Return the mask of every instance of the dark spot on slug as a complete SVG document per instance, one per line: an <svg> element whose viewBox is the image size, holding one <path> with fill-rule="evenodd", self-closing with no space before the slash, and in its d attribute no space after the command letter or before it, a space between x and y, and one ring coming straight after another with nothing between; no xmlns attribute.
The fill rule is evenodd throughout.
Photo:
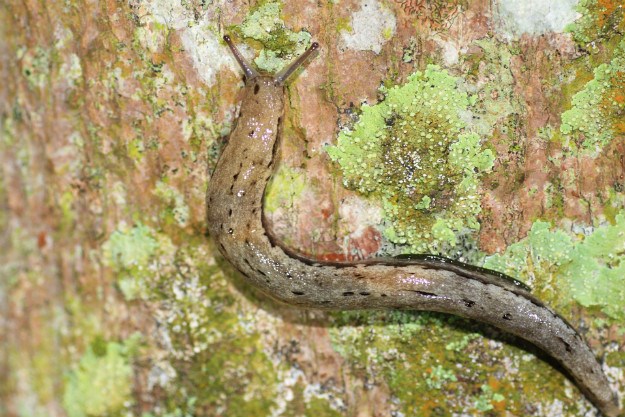
<svg viewBox="0 0 625 417"><path fill-rule="evenodd" d="M288 278L292 278L292 276L288 271L286 274L287 279Z"/></svg>
<svg viewBox="0 0 625 417"><path fill-rule="evenodd" d="M248 135L249 137L253 137L255 132L254 130L253 130L249 132Z"/></svg>
<svg viewBox="0 0 625 417"><path fill-rule="evenodd" d="M229 209L228 216L231 217L233 212L233 210L231 209Z"/></svg>
<svg viewBox="0 0 625 417"><path fill-rule="evenodd" d="M299 296L304 295L304 292L298 291L291 291L294 295L298 295Z"/></svg>
<svg viewBox="0 0 625 417"><path fill-rule="evenodd" d="M462 301L465 305L465 306L469 308L473 307L476 303L475 301L467 299L462 299Z"/></svg>
<svg viewBox="0 0 625 417"><path fill-rule="evenodd" d="M353 296L354 294L354 292L350 291L345 291L347 292L343 292L343 296Z"/></svg>
<svg viewBox="0 0 625 417"><path fill-rule="evenodd" d="M233 176L233 180L236 181L238 177L240 172L238 172Z"/></svg>
<svg viewBox="0 0 625 417"><path fill-rule="evenodd" d="M259 269L255 269L256 272L264 276L266 276L266 273L263 271Z"/></svg>
<svg viewBox="0 0 625 417"><path fill-rule="evenodd" d="M259 84L256 84L254 88L254 93L255 95L258 94L258 93L260 89L260 88Z"/></svg>
<svg viewBox="0 0 625 417"><path fill-rule="evenodd" d="M232 228L229 228L228 230L228 234L232 235L234 231Z"/></svg>
<svg viewBox="0 0 625 417"><path fill-rule="evenodd" d="M363 296L367 296L371 294L370 292L360 292L359 294Z"/></svg>
<svg viewBox="0 0 625 417"><path fill-rule="evenodd" d="M506 313L501 317L505 320L511 321L512 319L512 315L510 313Z"/></svg>
<svg viewBox="0 0 625 417"><path fill-rule="evenodd" d="M387 294L382 293L381 296L382 297L387 297Z"/></svg>
<svg viewBox="0 0 625 417"><path fill-rule="evenodd" d="M572 351L572 349L569 343L566 342L562 337L558 337L559 340L564 344L565 348L565 350L569 353L573 352Z"/></svg>

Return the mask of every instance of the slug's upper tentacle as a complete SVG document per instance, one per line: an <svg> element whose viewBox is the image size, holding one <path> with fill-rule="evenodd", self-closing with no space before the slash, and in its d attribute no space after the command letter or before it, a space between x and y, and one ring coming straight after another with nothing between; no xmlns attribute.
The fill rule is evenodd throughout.
<svg viewBox="0 0 625 417"><path fill-rule="evenodd" d="M299 57L293 63L282 70L277 74L274 79L276 84L280 86L283 85L290 75L294 72L318 49L319 45L317 42L313 42L309 48Z"/></svg>
<svg viewBox="0 0 625 417"><path fill-rule="evenodd" d="M231 50L235 58L243 70L248 81L254 79L259 75L257 71L245 60L240 52L236 46L232 41L229 35L224 35L223 39L227 44Z"/></svg>
<svg viewBox="0 0 625 417"><path fill-rule="evenodd" d="M470 266L431 255L419 255L412 258L388 258L352 263L326 263L304 257L277 241L266 228L263 219L263 200L265 189L276 165L284 107L284 87L273 76L259 75L247 79L244 89L244 96L236 125L211 177L207 192L207 219L210 233L223 255L247 278L248 282L272 298L301 307L339 310L362 309L406 309L436 311L458 315L492 325L532 343L558 361L568 372L577 385L606 417L619 417L618 402L599 363L581 336L561 317L530 294L529 289L517 281L496 272ZM304 60L300 59L285 71L281 79L286 79ZM314 45L306 54L312 53L318 47ZM226 37L236 57L236 49Z"/></svg>

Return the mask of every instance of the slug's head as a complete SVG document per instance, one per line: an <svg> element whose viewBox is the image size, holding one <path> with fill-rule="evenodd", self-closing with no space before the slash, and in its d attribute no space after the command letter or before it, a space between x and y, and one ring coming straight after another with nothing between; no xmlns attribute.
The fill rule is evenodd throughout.
<svg viewBox="0 0 625 417"><path fill-rule="evenodd" d="M289 76L293 74L319 47L317 42L312 43L310 47L295 61L275 75L261 75L245 60L228 35L225 35L223 38L230 48L235 58L243 70L245 74L246 87L256 86L263 84L267 86L272 86L281 90Z"/></svg>

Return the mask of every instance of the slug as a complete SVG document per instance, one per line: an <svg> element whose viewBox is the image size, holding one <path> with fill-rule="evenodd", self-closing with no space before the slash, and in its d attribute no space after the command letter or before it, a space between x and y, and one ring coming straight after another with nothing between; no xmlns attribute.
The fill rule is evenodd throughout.
<svg viewBox="0 0 625 417"><path fill-rule="evenodd" d="M621 413L616 395L612 391L599 363L581 335L564 319L532 295L528 287L506 275L432 255L420 255L392 258L377 258L355 262L323 262L303 256L276 239L266 225L263 209L263 200L266 187L277 164L285 103L285 81L319 46L316 42L291 65L275 76L260 74L246 62L228 36L223 36L245 74L244 94L236 124L210 178L206 200L209 232L224 257L236 267L249 283L276 300L303 308L331 310L376 309L399 309L422 310L447 313L489 324L532 343L555 359L565 370L588 399L607 417L617 417Z"/></svg>

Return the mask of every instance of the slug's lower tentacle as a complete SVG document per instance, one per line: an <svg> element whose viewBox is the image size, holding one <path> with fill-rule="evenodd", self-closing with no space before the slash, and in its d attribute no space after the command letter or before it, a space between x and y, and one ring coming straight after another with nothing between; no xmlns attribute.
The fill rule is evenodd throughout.
<svg viewBox="0 0 625 417"><path fill-rule="evenodd" d="M274 299L305 308L340 310L367 309L405 309L435 311L453 314L489 324L530 342L557 360L567 371L584 394L608 417L617 417L620 413L617 400L599 363L581 336L562 318L530 294L527 288L517 281L498 273L431 256L421 256L410 259L387 258L357 263L325 263L303 257L274 239L263 221L263 203L264 191L276 164L284 106L284 89L272 76L256 75L247 81L237 123L211 177L207 193L207 208L209 231L223 255L247 278L248 282Z"/></svg>

